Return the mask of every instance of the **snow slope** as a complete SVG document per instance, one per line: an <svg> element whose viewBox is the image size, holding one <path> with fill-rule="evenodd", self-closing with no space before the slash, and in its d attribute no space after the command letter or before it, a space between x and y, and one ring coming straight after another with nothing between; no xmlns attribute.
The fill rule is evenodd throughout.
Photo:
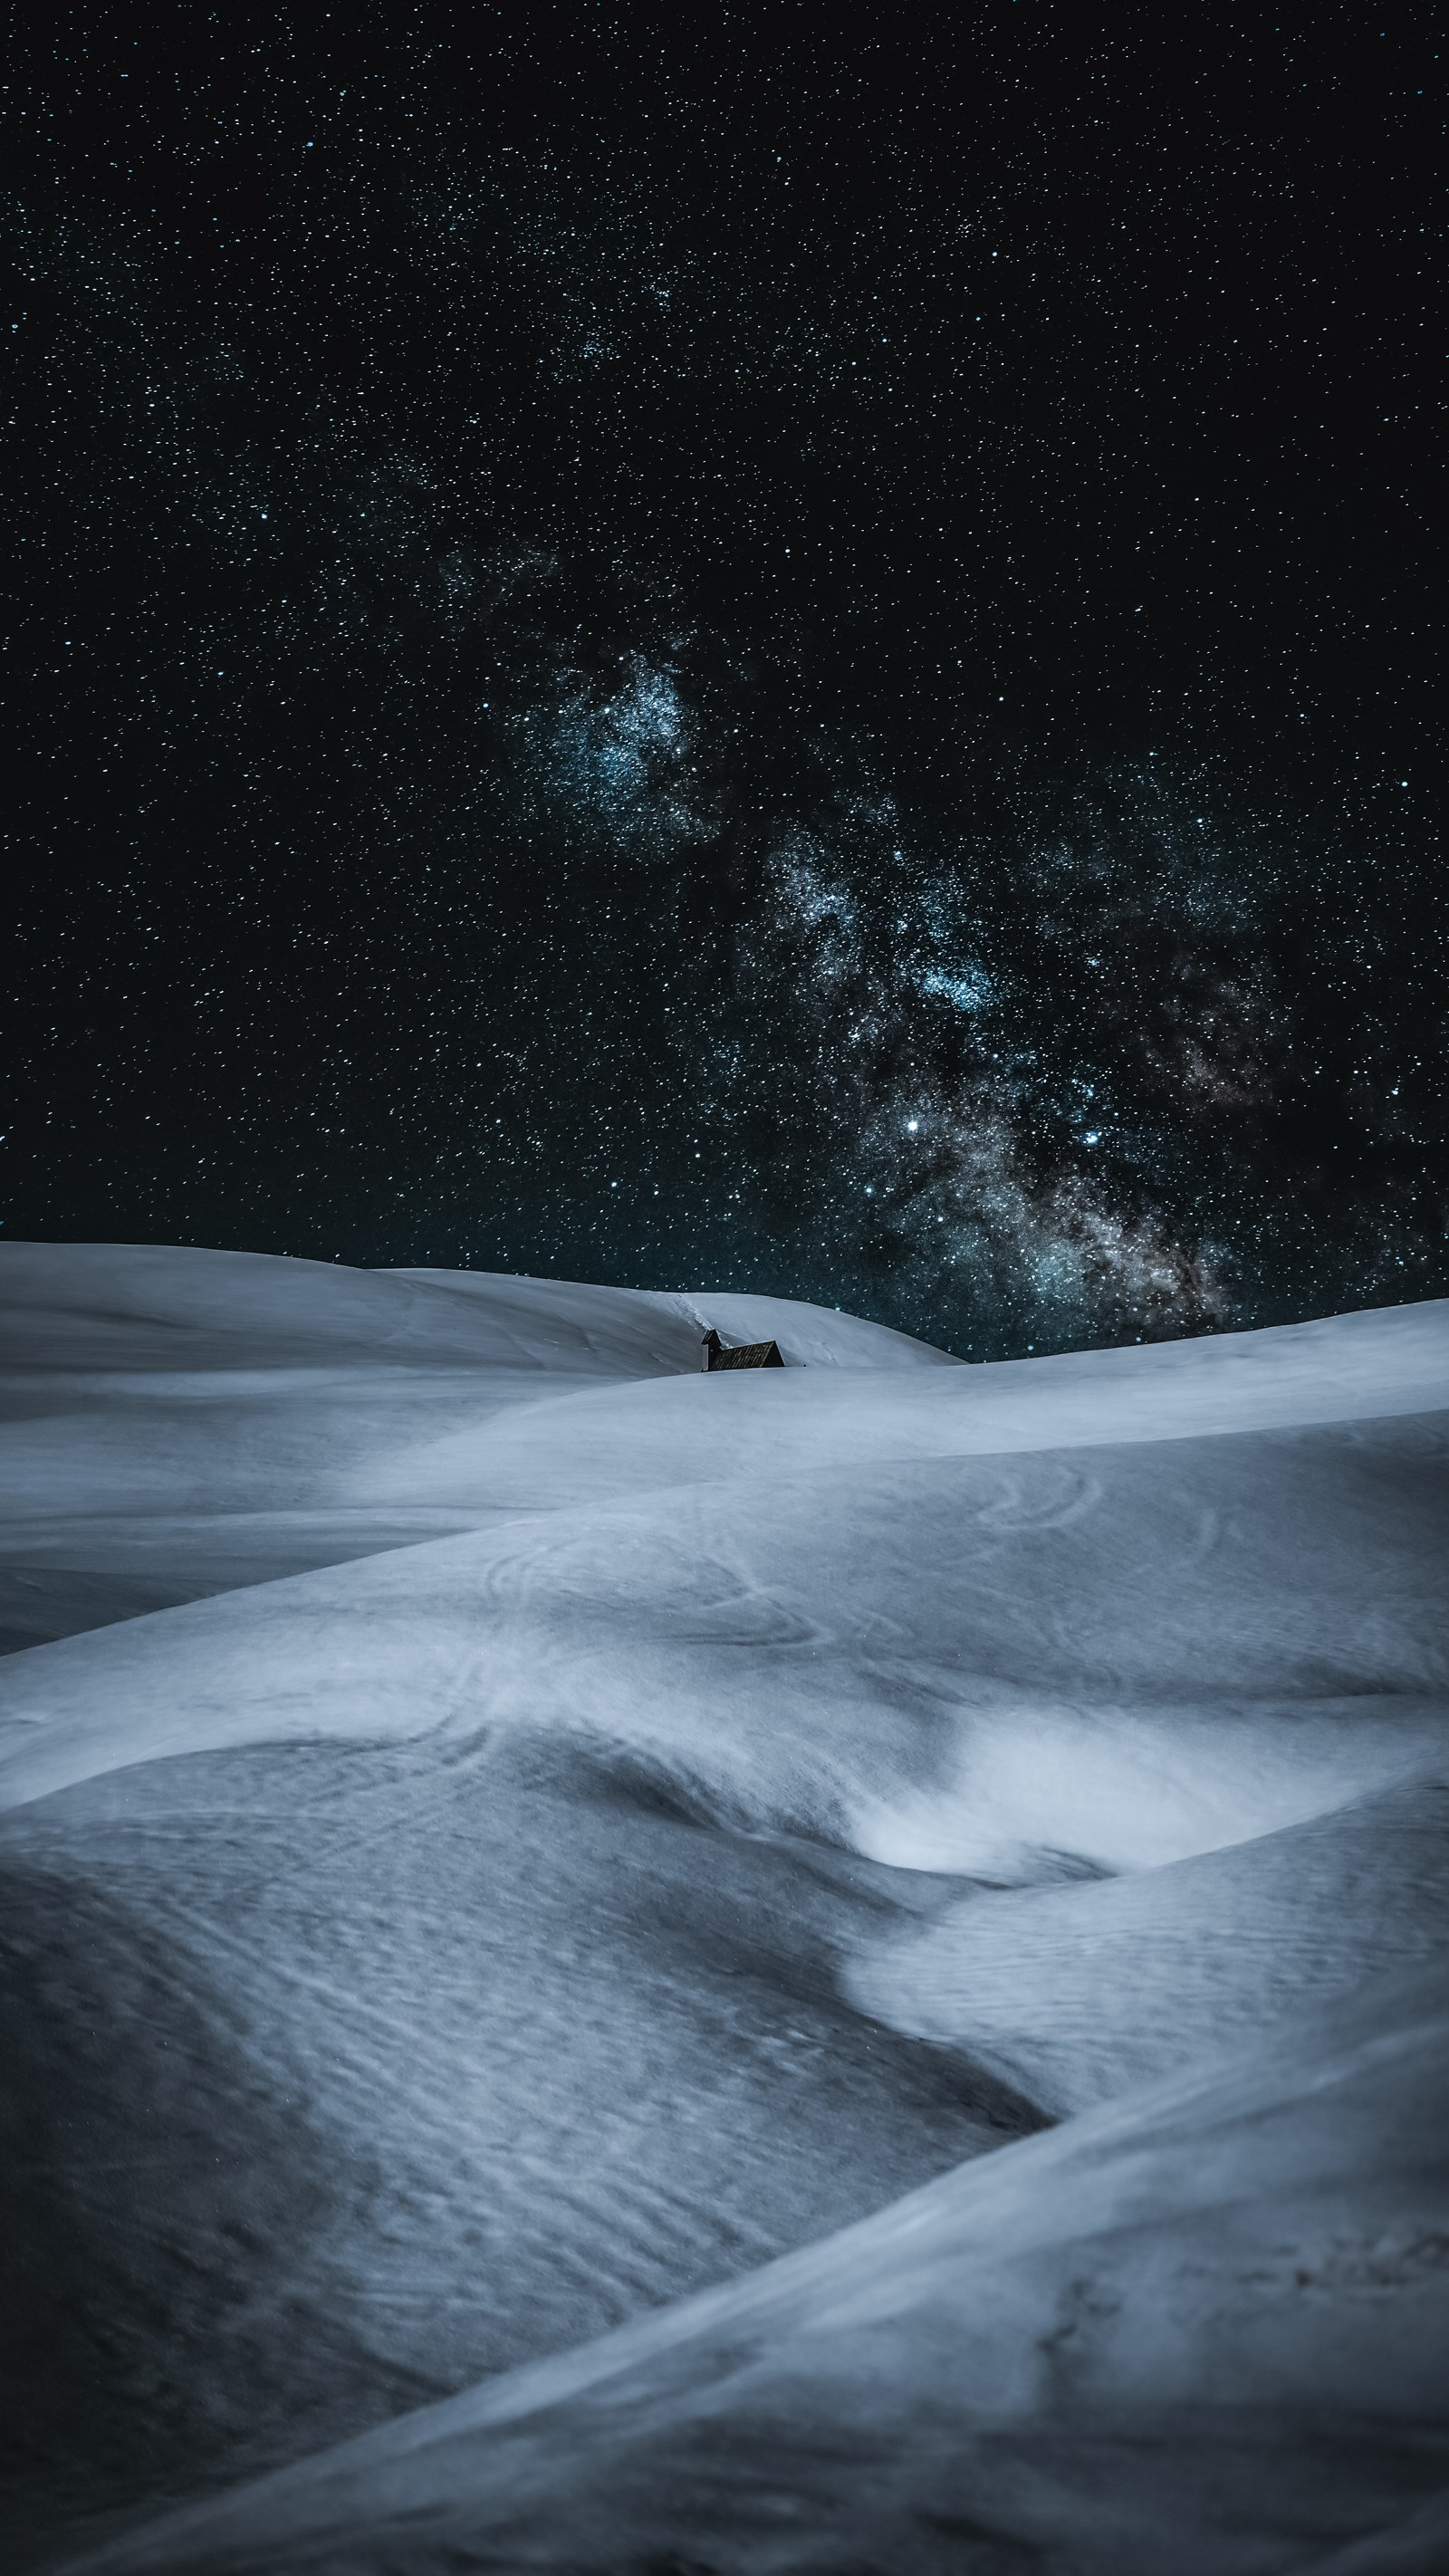
<svg viewBox="0 0 1449 2576"><path fill-rule="evenodd" d="M766 1299L693 1299L485 1274L367 1273L314 1263L181 1248L2 1244L0 1261L0 1652L249 1583L470 1527L501 1506L450 1479L396 1464L460 1442L471 1459L488 1456L502 1414L574 1393L698 1371L701 1333L713 1321L730 1341L783 1330L793 1359L841 1367L942 1365L945 1356L876 1325Z"/></svg>
<svg viewBox="0 0 1449 2576"><path fill-rule="evenodd" d="M13 1585L44 1572L58 1639L0 1660L0 1899L9 1951L15 2169L21 2551L34 2566L163 2504L316 2452L277 2484L123 2545L116 2567L987 2568L1409 2568L1431 2497L1442 2470L1423 2315L1440 2321L1433 2036L1449 1932L1448 1307L1431 1305L1178 1345L970 1369L854 1318L770 1302L100 1247L5 1247L14 1448L4 1477ZM699 1375L702 1326L780 1338L785 1372Z"/></svg>
<svg viewBox="0 0 1449 2576"><path fill-rule="evenodd" d="M1449 2439L1442 2374L1449 2301L1449 2206L1443 2141L1449 2108L1449 1976L1443 1966L1363 1991L1242 2051L949 2175L843 2235L557 2362L519 2373L149 2532L89 2563L111 2575L178 2569L274 2576L282 2569L548 2570L909 2570L911 2576L1050 2567L1103 2576L1237 2576L1290 2566L1320 2576L1442 2570L1449 2531Z"/></svg>

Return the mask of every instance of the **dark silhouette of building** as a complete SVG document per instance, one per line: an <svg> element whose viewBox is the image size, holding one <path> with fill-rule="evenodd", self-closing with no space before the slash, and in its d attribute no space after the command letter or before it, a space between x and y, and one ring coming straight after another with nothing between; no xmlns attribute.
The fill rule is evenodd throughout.
<svg viewBox="0 0 1449 2576"><path fill-rule="evenodd" d="M760 1343L731 1347L724 1346L717 1331L711 1327L703 1337L701 1366L703 1371L781 1367L785 1365L778 1343L773 1339Z"/></svg>

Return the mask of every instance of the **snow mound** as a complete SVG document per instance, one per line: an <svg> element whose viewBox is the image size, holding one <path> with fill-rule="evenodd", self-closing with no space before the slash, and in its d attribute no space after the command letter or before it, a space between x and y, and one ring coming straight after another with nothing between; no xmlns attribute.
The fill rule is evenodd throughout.
<svg viewBox="0 0 1449 2576"><path fill-rule="evenodd" d="M223 1591L453 1533L537 1502L516 1488L552 1471L544 1505L577 1497L568 1432L499 1449L504 1416L614 1388L629 1398L699 1373L701 1335L711 1320L732 1340L783 1330L793 1358L855 1369L947 1364L947 1356L861 1319L764 1299L692 1299L583 1284L442 1271L364 1272L333 1265L185 1248L0 1244L0 1421L0 1654ZM630 1482L615 1423L603 1433L615 1481ZM633 1422L628 1400L621 1420L626 1451Z"/></svg>
<svg viewBox="0 0 1449 2576"><path fill-rule="evenodd" d="M49 1368L188 1370L294 1366L363 1354L419 1364L447 1362L631 1376L698 1365L697 1347L652 1301L627 1290L475 1273L380 1271L243 1253L172 1247L7 1243L0 1247L0 1305L6 1314L9 1363Z"/></svg>
<svg viewBox="0 0 1449 2576"><path fill-rule="evenodd" d="M695 1327L701 1337L713 1326L728 1345L778 1341L786 1365L869 1370L935 1369L962 1365L952 1355L899 1332L845 1312L776 1297L718 1292L689 1293L645 1292L649 1302Z"/></svg>
<svg viewBox="0 0 1449 2576"><path fill-rule="evenodd" d="M1445 1442L1436 1417L1063 1453L891 1461L852 1481L817 1475L682 1486L584 1510L544 1512L72 1637L0 1663L0 1804L14 1804L132 1761L261 1742L467 1740L488 1728L558 1731L631 1744L740 1828L809 1833L893 1866L1015 1881L1067 1857L1097 1870L1148 1866L1296 1821L1426 1765L1449 1745ZM541 1445L558 1419L539 1411Z"/></svg>
<svg viewBox="0 0 1449 2576"><path fill-rule="evenodd" d="M1378 1968L1449 1949L1449 1779L1438 1775L1363 1797L1309 1820L1139 1873L948 1901L929 1927L871 1941L850 1966L845 1985L862 2009L897 2028L958 2046L1058 2116L1101 2103L1258 2028L1294 2003L1347 1991Z"/></svg>
<svg viewBox="0 0 1449 2576"><path fill-rule="evenodd" d="M1254 2576L1262 2569L1438 2568L1449 2519L1449 2435L1426 2401L1439 2384L1449 2316L1449 1973L1440 1965L1279 2028L1250 2048L964 2168L829 2241L551 2364L519 2372L142 2534L85 2562L99 2576L270 2576L321 2568L431 2576L460 2566L612 2576L647 2567L911 2569L913 2576L958 2576L961 2568L1069 2567L1087 2576Z"/></svg>
<svg viewBox="0 0 1449 2576"><path fill-rule="evenodd" d="M249 1255L157 1247L0 1244L0 1420L0 1653L310 1567L356 1558L475 1525L479 1511L387 1489L389 1463L463 1429L474 1447L505 1410L560 1393L694 1368L699 1354L691 1331L627 1291L496 1279L413 1278Z"/></svg>

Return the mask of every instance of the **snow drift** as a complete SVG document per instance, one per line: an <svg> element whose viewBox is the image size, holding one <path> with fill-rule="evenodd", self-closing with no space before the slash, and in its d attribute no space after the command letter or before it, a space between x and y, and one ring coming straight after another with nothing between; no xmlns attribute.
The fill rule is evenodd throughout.
<svg viewBox="0 0 1449 2576"><path fill-rule="evenodd" d="M855 1318L774 1302L104 1246L0 1250L12 1426L0 1483L0 1567L17 1647L0 1665L0 1899L9 1949L21 2550L38 2567L87 2542L121 2568L1006 2569L1369 2570L1442 2564L1444 2284L1442 1982L1449 1939L1448 1306L1432 1305L1174 1345L972 1369ZM698 1338L780 1338L783 1373L699 1375ZM153 2524L146 2512L262 2476Z"/></svg>

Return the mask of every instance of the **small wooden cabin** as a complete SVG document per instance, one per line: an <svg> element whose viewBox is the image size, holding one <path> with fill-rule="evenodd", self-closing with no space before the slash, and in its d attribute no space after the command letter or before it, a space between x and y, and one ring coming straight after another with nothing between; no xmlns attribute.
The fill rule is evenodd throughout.
<svg viewBox="0 0 1449 2576"><path fill-rule="evenodd" d="M717 1331L711 1327L703 1337L701 1366L703 1371L781 1367L785 1365L778 1343L773 1339L760 1343L730 1347L723 1345Z"/></svg>

